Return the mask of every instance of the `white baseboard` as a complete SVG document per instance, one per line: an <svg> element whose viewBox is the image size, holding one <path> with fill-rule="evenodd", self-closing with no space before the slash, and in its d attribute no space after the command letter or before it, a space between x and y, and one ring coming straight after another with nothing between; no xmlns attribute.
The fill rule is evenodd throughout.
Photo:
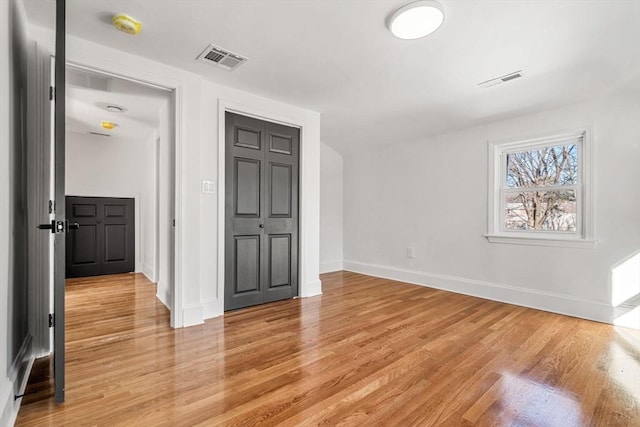
<svg viewBox="0 0 640 427"><path fill-rule="evenodd" d="M219 300L216 298L212 298L203 300L202 299L203 318L204 320L214 318L219 316L224 313L224 308L223 301Z"/></svg>
<svg viewBox="0 0 640 427"><path fill-rule="evenodd" d="M171 311L170 300L169 289L165 287L163 287L161 283L157 282L157 292L156 296L158 299L165 307Z"/></svg>
<svg viewBox="0 0 640 427"><path fill-rule="evenodd" d="M343 261L341 260L338 260L334 261L329 261L321 262L319 265L319 270L320 274L326 273L343 270Z"/></svg>
<svg viewBox="0 0 640 427"><path fill-rule="evenodd" d="M584 300L568 295L553 293L470 279L453 276L436 274L352 261L344 261L344 269L348 271L434 288L511 304L607 323L613 323L613 308L608 304Z"/></svg>
<svg viewBox="0 0 640 427"><path fill-rule="evenodd" d="M29 376L35 359L32 350L32 338L29 334L25 339L19 351L10 368L7 379L2 381L0 389L0 402L2 411L0 413L0 426L13 426L17 417L22 399L14 399L14 395L22 394L26 388Z"/></svg>
<svg viewBox="0 0 640 427"><path fill-rule="evenodd" d="M200 304L195 304L184 307L183 312L183 326L186 327L198 325L204 323L203 310L203 306Z"/></svg>
<svg viewBox="0 0 640 427"><path fill-rule="evenodd" d="M322 284L319 279L312 281L306 282L302 290L303 292L300 293L300 297L310 297L320 295L322 294Z"/></svg>
<svg viewBox="0 0 640 427"><path fill-rule="evenodd" d="M152 268L146 264L143 264L142 271L143 274L153 283L155 283L156 282L153 268Z"/></svg>

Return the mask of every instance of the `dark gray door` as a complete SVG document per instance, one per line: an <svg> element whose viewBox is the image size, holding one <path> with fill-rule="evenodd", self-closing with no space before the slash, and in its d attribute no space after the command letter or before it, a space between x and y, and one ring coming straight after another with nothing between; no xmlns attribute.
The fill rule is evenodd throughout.
<svg viewBox="0 0 640 427"><path fill-rule="evenodd" d="M77 223L80 227L68 231L66 246L66 277L80 277L130 272L135 271L135 225L134 198L113 198L66 196L66 203L67 218L72 223Z"/></svg>
<svg viewBox="0 0 640 427"><path fill-rule="evenodd" d="M55 63L55 75L54 152L54 184L55 210L54 217L58 224L65 224L65 146L65 86L66 64L66 0L56 0L56 40ZM55 234L54 243L54 365L55 399L56 403L63 403L65 399L65 242L65 236L63 232Z"/></svg>
<svg viewBox="0 0 640 427"><path fill-rule="evenodd" d="M226 153L225 179L226 183L225 230L225 310L235 309L268 302L290 298L298 295L298 214L299 162L299 129L226 112Z"/></svg>

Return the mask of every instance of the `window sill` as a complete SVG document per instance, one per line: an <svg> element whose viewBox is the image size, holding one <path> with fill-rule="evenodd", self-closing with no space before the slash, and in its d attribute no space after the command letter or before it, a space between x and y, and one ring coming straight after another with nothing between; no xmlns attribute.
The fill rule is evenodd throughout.
<svg viewBox="0 0 640 427"><path fill-rule="evenodd" d="M514 236L487 234L485 236L490 243L497 243L523 245L535 246L558 247L562 247L586 249L594 249L598 243L598 240L578 239L566 239L546 237Z"/></svg>

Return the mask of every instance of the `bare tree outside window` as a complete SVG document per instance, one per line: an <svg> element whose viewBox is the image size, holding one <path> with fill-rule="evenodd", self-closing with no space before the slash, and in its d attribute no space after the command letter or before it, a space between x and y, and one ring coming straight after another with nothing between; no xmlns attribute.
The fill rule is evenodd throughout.
<svg viewBox="0 0 640 427"><path fill-rule="evenodd" d="M505 230L548 231L564 231L575 232L577 228L577 203L576 196L578 180L578 147L575 143L556 146L550 146L510 153L506 157L506 175L503 190L503 198L505 213Z"/></svg>

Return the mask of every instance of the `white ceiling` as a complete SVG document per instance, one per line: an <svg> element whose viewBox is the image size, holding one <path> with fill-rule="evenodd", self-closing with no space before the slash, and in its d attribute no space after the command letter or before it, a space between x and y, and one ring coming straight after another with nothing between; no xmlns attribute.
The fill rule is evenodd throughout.
<svg viewBox="0 0 640 427"><path fill-rule="evenodd" d="M444 1L445 23L435 34L412 42L392 37L384 22L393 11L411 0L235 0L67 0L67 25L70 34L201 74L213 81L322 112L322 140L344 153L375 145L409 141L448 131L640 87L640 0L592 0L572 1L554 0ZM250 58L233 73L194 60L210 42ZM53 0L24 0L31 24L52 28ZM134 37L113 29L109 19L116 13L127 13L144 23L141 35ZM522 69L526 77L491 88L478 88L477 83Z"/></svg>
<svg viewBox="0 0 640 427"><path fill-rule="evenodd" d="M97 85L82 85L72 84L76 80L84 80L70 78L72 73L76 76L95 76L94 74L75 69L67 69L66 109L66 132L86 135L87 140L140 142L144 142L159 125L159 110L170 98L169 92L153 88L118 78L109 77L108 90L96 89ZM110 112L99 106L106 104L122 106L126 108L125 112L118 113ZM118 124L113 130L104 130L99 123L103 121L108 121ZM94 132L111 135L108 139L100 136L92 135L88 132Z"/></svg>

